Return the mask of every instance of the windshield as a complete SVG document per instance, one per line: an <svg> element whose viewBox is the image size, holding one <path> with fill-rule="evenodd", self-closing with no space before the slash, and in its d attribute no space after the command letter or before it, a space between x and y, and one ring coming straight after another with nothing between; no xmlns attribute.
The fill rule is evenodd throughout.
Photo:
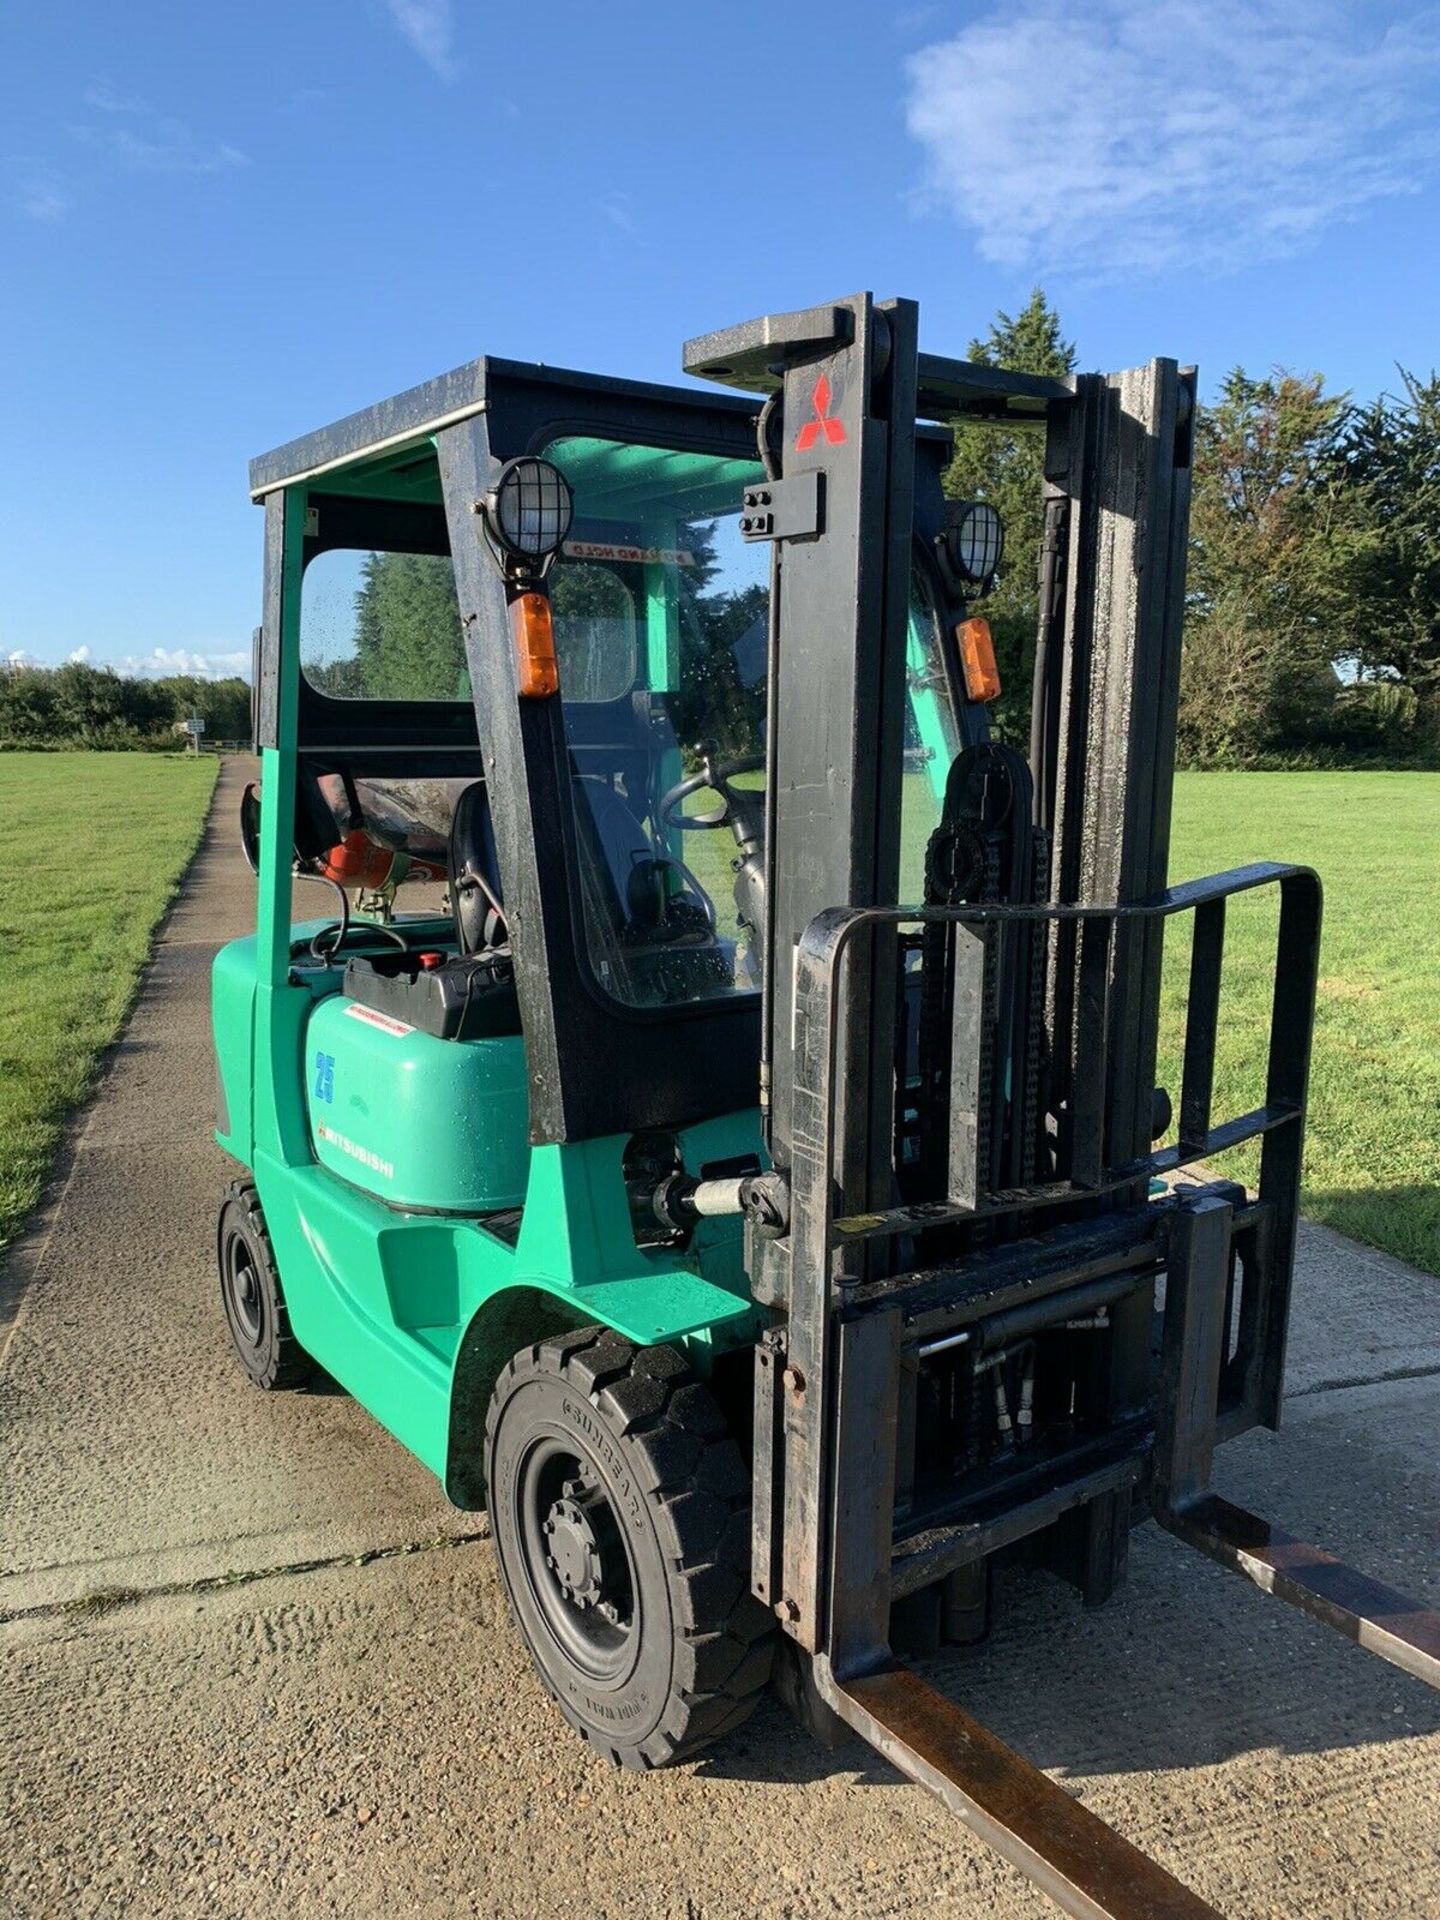
<svg viewBox="0 0 1440 1920"><path fill-rule="evenodd" d="M760 985L757 933L745 916L759 907L745 870L761 863L770 575L769 543L745 543L737 528L742 491L765 478L758 462L569 436L545 449L574 490L575 523L550 580L566 734L570 752L587 946L592 968L606 990L633 1007L659 1007L753 993ZM925 845L939 817L946 776L959 743L944 675L935 616L918 584L911 606L901 832L901 899L921 899ZM698 782L704 768L722 780L728 796ZM725 813L739 825L701 826Z"/></svg>
<svg viewBox="0 0 1440 1920"><path fill-rule="evenodd" d="M751 993L760 985L753 936L735 905L736 836L728 829L686 828L684 821L719 810L720 798L708 788L666 804L667 794L700 770L702 752L721 770L763 760L770 561L769 546L743 542L737 524L742 489L763 477L759 464L728 457L567 436L544 450L566 475L576 502L571 533L550 577L565 726L571 757L587 944L592 968L606 990L633 1007L657 1007ZM755 766L733 775L737 787L758 793L764 776Z"/></svg>

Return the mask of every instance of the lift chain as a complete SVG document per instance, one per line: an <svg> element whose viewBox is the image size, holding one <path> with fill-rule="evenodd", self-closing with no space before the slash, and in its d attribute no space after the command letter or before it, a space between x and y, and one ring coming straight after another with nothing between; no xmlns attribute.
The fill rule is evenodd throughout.
<svg viewBox="0 0 1440 1920"><path fill-rule="evenodd" d="M1045 930L1038 924L1027 930L1030 944L1022 1118L1022 1185L1032 1185L1037 1177L1037 1152L1041 1138L1041 1091L1046 1050L1045 1001L1047 943ZM1050 837L1042 828L1032 829L1031 901L1039 903L1048 900L1050 881Z"/></svg>
<svg viewBox="0 0 1440 1920"><path fill-rule="evenodd" d="M1048 897L1049 838L1031 826L1032 787L1028 765L1012 748L989 743L963 750L950 767L941 819L926 845L925 904L941 906L1027 903ZM992 1189L1023 1185L1035 1179L1044 1038L1045 944L1032 928L1019 928L1008 946L987 930L982 1003L981 1053L974 1081L980 1164ZM920 1077L921 1157L927 1194L943 1189L949 1106L955 928L936 922L922 936L918 1057Z"/></svg>

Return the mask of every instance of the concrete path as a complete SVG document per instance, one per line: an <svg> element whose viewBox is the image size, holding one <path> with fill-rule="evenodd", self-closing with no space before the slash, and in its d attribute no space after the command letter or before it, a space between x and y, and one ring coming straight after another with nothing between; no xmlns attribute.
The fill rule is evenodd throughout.
<svg viewBox="0 0 1440 1920"><path fill-rule="evenodd" d="M446 1916L867 1916L1047 1916L1053 1909L928 1801L860 1748L826 1757L771 1705L711 1759L680 1773L641 1778L611 1772L567 1733L533 1677L507 1618L482 1520L450 1510L431 1478L342 1394L257 1395L228 1354L213 1278L212 1219L230 1164L213 1144L207 967L216 945L252 924L253 890L232 829L243 765L228 761L203 848L94 1101L78 1122L54 1200L0 1277L0 1651L0 1913L9 1916ZM1147 1529L1134 1540L1130 1584L1111 1606L1087 1616L1068 1589L1037 1576L1013 1577L1001 1629L983 1650L932 1664L937 1682L1230 1916L1440 1916L1440 1698ZM1440 1283L1318 1229L1305 1231L1285 1430L1223 1451L1220 1489L1433 1604L1440 1601Z"/></svg>

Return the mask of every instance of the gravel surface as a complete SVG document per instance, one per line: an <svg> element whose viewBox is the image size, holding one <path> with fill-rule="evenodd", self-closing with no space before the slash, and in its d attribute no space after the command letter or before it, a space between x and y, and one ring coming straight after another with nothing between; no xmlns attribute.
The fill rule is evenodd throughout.
<svg viewBox="0 0 1440 1920"><path fill-rule="evenodd" d="M342 1394L257 1395L228 1356L212 1277L213 1208L230 1166L213 1143L206 968L215 945L251 924L254 894L232 831L243 763L227 761L211 830L94 1103L78 1121L49 1206L0 1276L0 1641L6 1663L0 1699L0 1914L151 1916L653 1916L1044 1916L1054 1909L929 1800L859 1746L826 1755L772 1705L701 1765L647 1778L612 1772L568 1733L531 1673L508 1620L482 1518L449 1509L434 1481ZM1440 1916L1440 1696L1248 1588L1150 1528L1134 1538L1130 1583L1110 1606L1087 1615L1067 1588L1040 1576L1011 1576L1001 1625L985 1648L929 1664L930 1677L1230 1916ZM1440 1283L1318 1229L1305 1230L1285 1428L1222 1451L1219 1490L1436 1605L1440 1498Z"/></svg>

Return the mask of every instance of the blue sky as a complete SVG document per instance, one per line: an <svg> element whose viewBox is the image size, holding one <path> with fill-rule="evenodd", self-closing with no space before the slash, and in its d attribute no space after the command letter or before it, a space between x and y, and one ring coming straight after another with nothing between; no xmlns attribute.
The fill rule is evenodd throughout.
<svg viewBox="0 0 1440 1920"><path fill-rule="evenodd" d="M662 379L675 377L685 336L863 287L919 298L927 347L954 352L1041 281L1088 365L1113 369L1162 352L1199 362L1207 388L1232 364L1315 369L1364 395L1393 382L1396 360L1427 372L1440 356L1440 7L1380 0L1020 0L884 7L847 0L794 0L762 10L704 0L515 6L477 0L52 1L5 8L0 31L0 652L55 662L76 653L132 671L243 666L259 602L260 518L245 497L245 461L273 444L485 351Z"/></svg>

